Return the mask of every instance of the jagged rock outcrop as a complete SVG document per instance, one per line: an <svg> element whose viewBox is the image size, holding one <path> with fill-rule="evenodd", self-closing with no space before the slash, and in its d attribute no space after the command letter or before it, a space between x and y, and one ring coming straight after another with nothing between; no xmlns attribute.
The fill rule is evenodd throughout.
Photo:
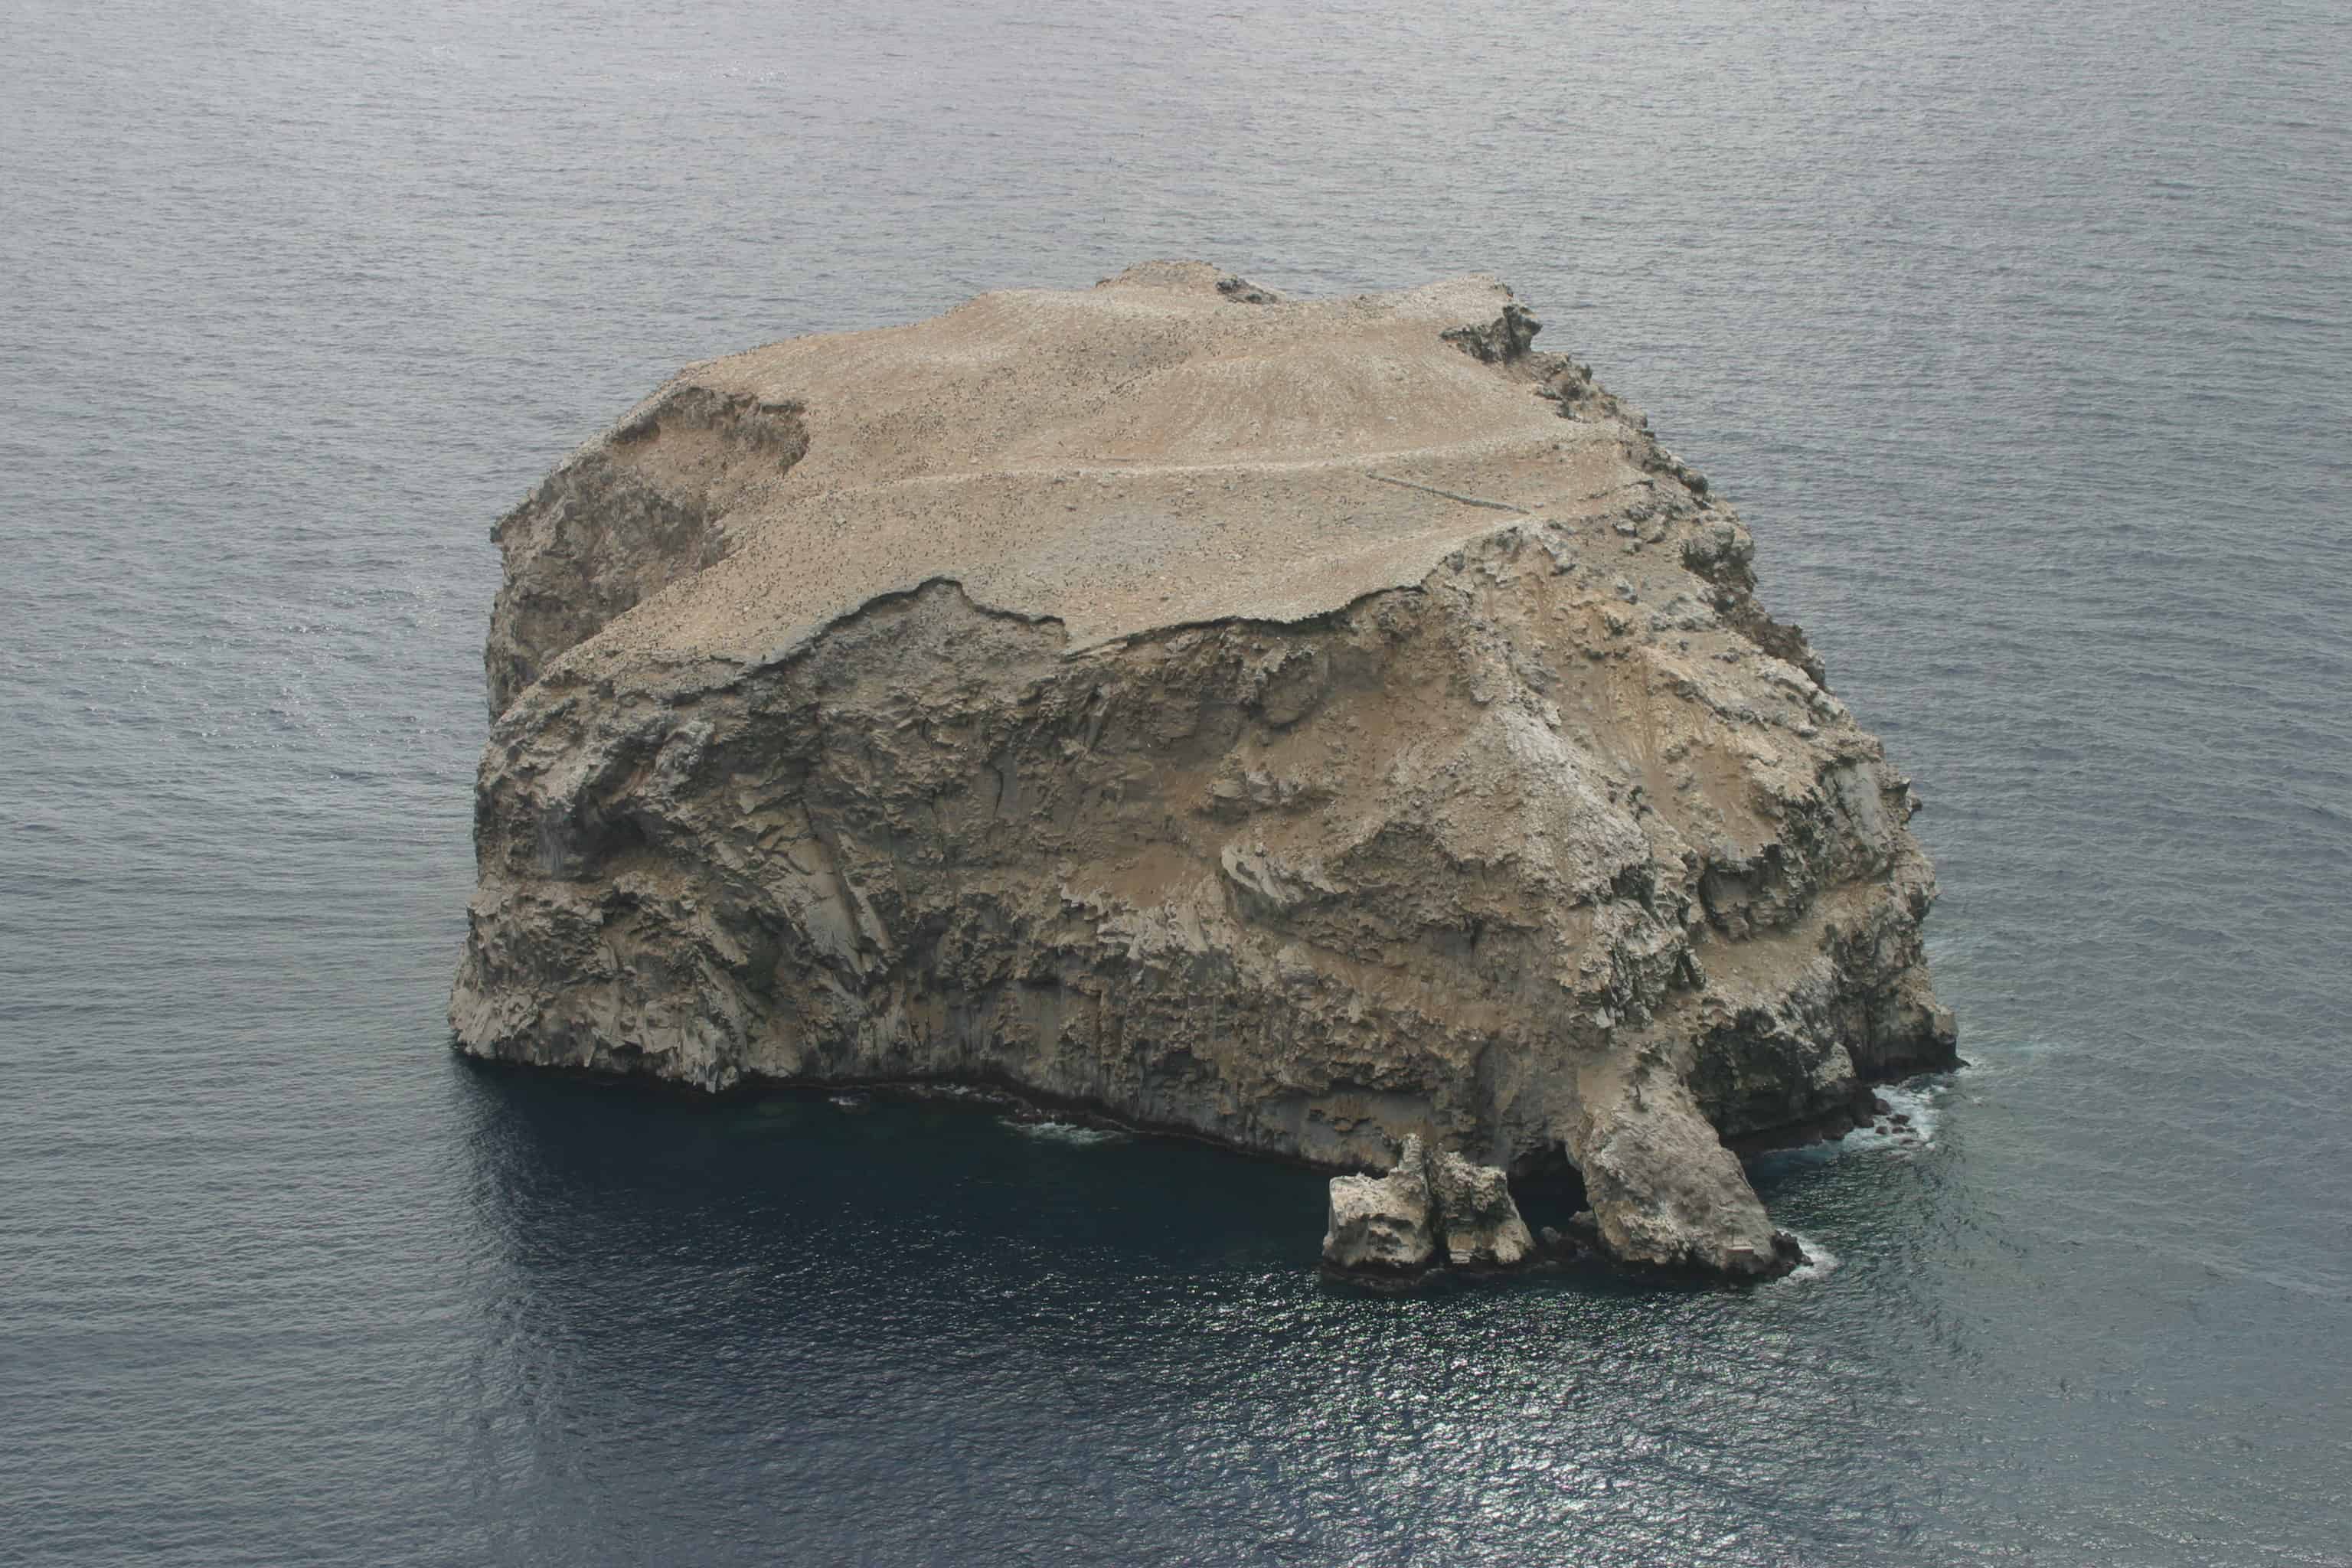
<svg viewBox="0 0 2352 1568"><path fill-rule="evenodd" d="M1194 265L1152 264L1086 291L995 293L917 326L794 340L692 368L570 460L499 527L507 569L487 652L495 722L478 779L478 883L450 1015L459 1047L481 1057L652 1075L693 1085L943 1079L992 1082L1330 1166L1384 1167L1412 1134L1506 1167L1562 1151L1584 1171L1604 1243L1626 1258L1758 1274L1787 1265L1725 1139L1808 1122L1850 1103L1860 1085L1949 1062L1953 1044L1919 945L1934 879L1906 824L1912 790L1830 690L1805 638L1756 602L1750 537L1735 514L1572 360L1531 350L1534 319L1479 278L1383 296L1299 303Z"/></svg>
<svg viewBox="0 0 2352 1568"><path fill-rule="evenodd" d="M1435 1258L1439 1244L1436 1204L1428 1160L1420 1139L1408 1134L1394 1167L1381 1177L1356 1174L1334 1177L1328 1186L1328 1216L1321 1250L1324 1262L1337 1269L1369 1273L1412 1273L1427 1268Z"/></svg>
<svg viewBox="0 0 2352 1568"><path fill-rule="evenodd" d="M1394 1166L1381 1177L1356 1174L1333 1177L1328 1184L1328 1215L1321 1255L1327 1267L1344 1273L1408 1275L1425 1270L1438 1261L1441 1251L1454 1267L1507 1269L1535 1256L1535 1243L1511 1195L1506 1173L1498 1167L1479 1165L1454 1151L1429 1157L1419 1136L1407 1135Z"/></svg>
<svg viewBox="0 0 2352 1568"><path fill-rule="evenodd" d="M1506 1173L1498 1167L1475 1164L1456 1152L1445 1152L1430 1164L1430 1182L1438 1209L1438 1226L1450 1260L1456 1267L1507 1268L1521 1263L1534 1254L1534 1240L1511 1195Z"/></svg>

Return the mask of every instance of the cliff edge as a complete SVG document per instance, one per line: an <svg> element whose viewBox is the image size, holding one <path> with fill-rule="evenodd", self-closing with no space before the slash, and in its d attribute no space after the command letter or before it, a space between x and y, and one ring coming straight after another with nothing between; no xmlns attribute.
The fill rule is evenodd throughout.
<svg viewBox="0 0 2352 1568"><path fill-rule="evenodd" d="M1198 264L1152 263L1086 290L998 292L914 326L797 339L689 368L567 461L496 528L506 567L485 658L495 723L478 781L478 889L450 1013L458 1047L483 1058L637 1073L716 1089L741 1081L983 1080L1333 1167L1387 1169L1411 1136L1506 1167L1566 1155L1581 1173L1604 1247L1627 1260L1763 1275L1789 1259L1726 1142L1837 1115L1864 1084L1949 1063L1954 1039L1921 958L1933 874L1906 826L1916 798L1835 696L1803 637L1757 605L1748 531L1580 364L1531 348L1536 324L1494 280L1468 278L1391 295L1293 302Z"/></svg>

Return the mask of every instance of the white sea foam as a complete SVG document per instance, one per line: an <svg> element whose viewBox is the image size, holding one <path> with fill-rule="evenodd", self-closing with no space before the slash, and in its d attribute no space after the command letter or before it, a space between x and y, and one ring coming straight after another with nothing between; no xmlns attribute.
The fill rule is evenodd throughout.
<svg viewBox="0 0 2352 1568"><path fill-rule="evenodd" d="M1841 1259L1822 1245L1790 1231L1804 1255L1805 1261L1783 1278L1790 1282L1818 1280L1835 1271L1841 1265Z"/></svg>
<svg viewBox="0 0 2352 1568"><path fill-rule="evenodd" d="M1880 1149L1906 1154L1934 1146L1941 1102L1951 1087L1948 1079L1916 1080L1909 1085L1883 1087L1874 1092L1891 1108L1891 1112L1908 1117L1908 1125L1892 1123L1886 1114L1875 1117L1873 1123L1853 1130L1839 1142L1846 1149Z"/></svg>
<svg viewBox="0 0 2352 1568"><path fill-rule="evenodd" d="M1016 1121L1007 1118L1003 1123L1023 1135L1044 1141L1078 1146L1092 1146L1126 1141L1131 1135L1117 1130L1090 1127L1055 1121Z"/></svg>

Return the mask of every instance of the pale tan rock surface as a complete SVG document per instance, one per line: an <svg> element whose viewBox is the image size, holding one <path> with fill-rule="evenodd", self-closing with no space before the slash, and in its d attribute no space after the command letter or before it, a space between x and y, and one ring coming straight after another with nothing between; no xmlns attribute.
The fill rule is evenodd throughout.
<svg viewBox="0 0 2352 1568"><path fill-rule="evenodd" d="M1430 1182L1438 1210L1438 1224L1450 1261L1456 1266L1507 1268L1520 1264L1533 1255L1536 1246L1509 1191L1507 1173L1497 1166L1476 1164L1455 1152L1445 1152L1430 1163Z"/></svg>
<svg viewBox="0 0 2352 1568"><path fill-rule="evenodd" d="M1509 1268L1532 1259L1537 1247L1509 1191L1507 1172L1496 1166L1477 1164L1454 1151L1427 1154L1418 1135L1407 1135L1394 1166L1380 1177L1354 1173L1332 1178L1328 1184L1328 1215L1321 1258L1328 1268L1345 1273L1415 1275L1443 1260L1458 1267L1489 1269Z"/></svg>
<svg viewBox="0 0 2352 1568"><path fill-rule="evenodd" d="M1321 1247L1323 1261L1336 1268L1350 1271L1411 1273L1428 1268L1435 1259L1440 1243L1436 1202L1429 1160L1418 1136L1407 1135L1394 1167L1380 1177L1360 1174L1334 1177L1328 1184L1327 1229Z"/></svg>
<svg viewBox="0 0 2352 1568"><path fill-rule="evenodd" d="M1628 1258L1752 1273L1780 1268L1763 1209L1721 1142L1836 1112L1862 1083L1948 1062L1953 1040L1920 955L1933 874L1906 826L1915 798L1822 680L1802 637L1757 606L1747 530L1576 364L1526 349L1531 322L1486 279L1351 300L1285 302L1194 264L1150 264L1088 291L997 293L913 327L794 340L689 369L563 466L498 528L508 570L486 653L496 719L478 782L477 895L451 1013L459 1047L483 1057L654 1075L715 1089L744 1080L982 1079L1336 1167L1386 1168L1412 1133L1506 1166L1563 1148L1586 1171L1606 1243Z"/></svg>

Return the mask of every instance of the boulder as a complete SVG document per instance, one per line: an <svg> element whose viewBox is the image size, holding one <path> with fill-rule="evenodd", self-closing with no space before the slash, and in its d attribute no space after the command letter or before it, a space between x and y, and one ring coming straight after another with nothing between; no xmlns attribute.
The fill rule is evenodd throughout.
<svg viewBox="0 0 2352 1568"><path fill-rule="evenodd" d="M1326 1264L1345 1271L1410 1273L1424 1269L1435 1260L1438 1248L1435 1204L1428 1162L1419 1137L1408 1137L1394 1166L1385 1176L1350 1175L1333 1178L1329 1184L1329 1215L1321 1252Z"/></svg>
<svg viewBox="0 0 2352 1568"><path fill-rule="evenodd" d="M1475 1164L1458 1152L1447 1152L1433 1163L1432 1178L1444 1244L1451 1262L1457 1267L1509 1268L1528 1259L1534 1252L1534 1240L1511 1195L1505 1171L1497 1167Z"/></svg>

